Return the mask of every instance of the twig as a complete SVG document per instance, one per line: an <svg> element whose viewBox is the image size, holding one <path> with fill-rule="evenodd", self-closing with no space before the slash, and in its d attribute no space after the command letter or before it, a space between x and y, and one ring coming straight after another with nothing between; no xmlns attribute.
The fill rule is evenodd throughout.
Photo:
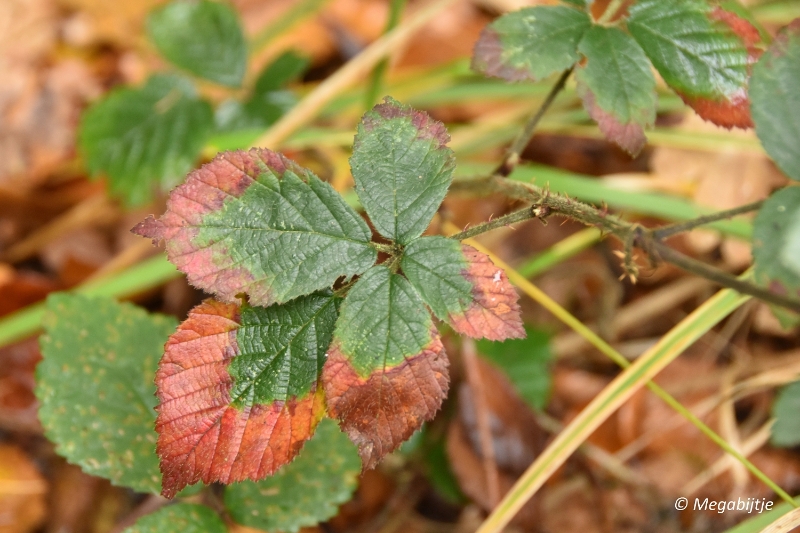
<svg viewBox="0 0 800 533"><path fill-rule="evenodd" d="M456 240L462 240L470 238L503 226L535 218L532 208L529 207L477 225L449 237Z"/></svg>
<svg viewBox="0 0 800 533"><path fill-rule="evenodd" d="M684 222L663 226L652 232L654 237L659 240L663 240L667 238L696 228L710 223L731 218L738 215L759 210L765 201L761 200L740 206L735 208L717 212L709 215L703 216Z"/></svg>
<svg viewBox="0 0 800 533"><path fill-rule="evenodd" d="M559 92L563 89L567 80L573 71L574 65L563 72L539 108L531 117L525 125L523 130L515 140L509 149L503 161L492 174L499 177L508 177L519 162L521 154L530 141L542 117L554 101Z"/></svg>
<svg viewBox="0 0 800 533"><path fill-rule="evenodd" d="M652 240L648 245L660 258L684 270L712 281L722 286L731 288L743 294L750 295L762 300L800 313L800 301L780 296L756 285L743 281L723 271L684 255L677 251L658 241Z"/></svg>

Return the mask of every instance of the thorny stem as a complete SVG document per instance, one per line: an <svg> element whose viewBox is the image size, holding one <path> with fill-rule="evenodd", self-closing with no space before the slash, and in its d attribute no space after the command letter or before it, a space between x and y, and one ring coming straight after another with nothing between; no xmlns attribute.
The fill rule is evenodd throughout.
<svg viewBox="0 0 800 533"><path fill-rule="evenodd" d="M670 225L652 230L648 230L637 224L627 222L596 208L565 196L551 193L534 185L491 176L487 178L463 182L452 188L461 191L477 190L484 192L498 192L515 199L531 202L533 205L491 221L479 224L452 237L460 240L476 236L501 226L534 218L543 218L542 213L552 216L557 215L576 220L589 226L593 226L620 239L625 245L625 267L629 275L636 277L635 266L632 260L632 248L636 246L646 251L651 258L664 260L682 269L739 292L800 313L800 301L773 293L754 284L743 281L721 270L686 256L664 244L663 239L706 223L712 222L757 209L758 203L749 204L733 209L713 214L680 224Z"/></svg>
<svg viewBox="0 0 800 533"><path fill-rule="evenodd" d="M559 92L564 88L567 80L573 71L574 65L563 72L537 111L531 117L525 125L524 129L515 140L509 149L503 161L496 169L493 174L500 177L508 177L519 162L521 154L532 138L538 124L545 113L554 101Z"/></svg>
<svg viewBox="0 0 800 533"><path fill-rule="evenodd" d="M722 211L705 216L703 216L684 222L663 226L657 229L652 232L655 239L662 240L677 234L691 230L700 226L725 219L731 218L738 215L754 211L760 209L765 201L761 200L730 209Z"/></svg>

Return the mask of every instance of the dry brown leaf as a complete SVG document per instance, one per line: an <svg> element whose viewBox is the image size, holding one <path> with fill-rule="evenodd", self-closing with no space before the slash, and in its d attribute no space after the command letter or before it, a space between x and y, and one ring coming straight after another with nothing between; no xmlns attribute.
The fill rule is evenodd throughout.
<svg viewBox="0 0 800 533"><path fill-rule="evenodd" d="M46 511L45 497L47 490L47 484L29 457L20 449L14 446L3 444L0 448L0 533L26 533L36 530L44 520Z"/></svg>

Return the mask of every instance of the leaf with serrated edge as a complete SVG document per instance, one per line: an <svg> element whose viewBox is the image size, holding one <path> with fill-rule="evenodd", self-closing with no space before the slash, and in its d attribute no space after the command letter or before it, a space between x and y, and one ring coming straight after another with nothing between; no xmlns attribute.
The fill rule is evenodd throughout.
<svg viewBox="0 0 800 533"><path fill-rule="evenodd" d="M584 34L592 25L587 13L565 6L536 6L503 15L485 28L475 46L472 62L473 69L486 75L513 81L529 80L537 81L553 73L567 69L578 60L577 47Z"/></svg>
<svg viewBox="0 0 800 533"><path fill-rule="evenodd" d="M631 7L627 27L631 34L638 42L668 85L703 118L721 126L746 128L751 126L747 93L748 69L753 61L750 34L742 29L747 22L733 14L712 6L702 0L677 0L666 2L659 0L641 0Z"/></svg>
<svg viewBox="0 0 800 533"><path fill-rule="evenodd" d="M164 344L177 323L172 317L153 314L130 304L62 293L49 296L43 323L46 333L40 338L43 360L38 366L36 395L40 402L39 417L50 440L56 444L58 453L90 474L106 478L115 484L130 487L139 492L159 492L158 464L154 449L157 435L152 429L155 418L155 388L152 378Z"/></svg>
<svg viewBox="0 0 800 533"><path fill-rule="evenodd" d="M294 458L306 440L310 438L325 411L322 389L317 382L336 319L336 299L330 294L315 294L268 308L245 307L208 300L195 308L168 341L156 375L157 394L159 401L156 429L159 434L157 447L163 479L163 495L171 498L183 487L198 481L230 483L247 479L257 480L269 475Z"/></svg>
<svg viewBox="0 0 800 533"><path fill-rule="evenodd" d="M395 449L427 420L432 420L448 391L448 363L442 343L422 300L407 280L399 274L393 274L384 266L379 265L368 270L351 289L343 304L322 376L330 416L339 420L341 427L358 447L364 469L373 468L381 458Z"/></svg>
<svg viewBox="0 0 800 533"><path fill-rule="evenodd" d="M578 90L587 111L607 138L616 143L632 155L637 155L646 143L644 128L652 126L655 120L656 101L655 82L647 57L635 40L620 29L596 26L587 31L577 49L586 57L586 62L577 69Z"/></svg>
<svg viewBox="0 0 800 533"><path fill-rule="evenodd" d="M325 419L320 422L315 434L306 444L296 459L271 477L258 482L243 482L227 487L225 493L225 505L234 521L248 527L269 531L297 532L301 527L312 526L333 516L338 512L339 505L349 500L357 486L361 465L357 451L346 435L341 432L333 420Z"/></svg>
<svg viewBox="0 0 800 533"><path fill-rule="evenodd" d="M225 152L189 175L186 182L171 193L166 214L157 220L150 217L135 227L132 232L156 240L165 239L168 258L188 277L190 283L228 302L236 301L236 295L245 292L254 306L286 302L298 296L329 287L340 277L350 277L365 271L374 264L377 254L370 244L371 232L364 221L332 187L284 156L265 149L253 149L249 151Z"/></svg>
<svg viewBox="0 0 800 533"><path fill-rule="evenodd" d="M192 168L213 128L213 115L210 105L199 98L188 80L172 75L155 75L141 88L117 88L83 112L79 130L79 145L91 175L108 174L111 191L131 206L150 202L155 191L171 189Z"/></svg>
<svg viewBox="0 0 800 533"><path fill-rule="evenodd" d="M442 201L452 180L455 163L453 152L446 145L450 138L443 124L434 120L428 115L387 97L384 102L365 114L358 128L350 161L357 195L375 227L384 237L405 244L420 236L427 227Z"/></svg>
<svg viewBox="0 0 800 533"><path fill-rule="evenodd" d="M122 533L172 533L178 531L182 533L227 533L227 528L218 514L206 506L193 504L180 503L162 508L155 512L144 516L138 519L135 524L125 529Z"/></svg>
<svg viewBox="0 0 800 533"><path fill-rule="evenodd" d="M240 86L247 67L247 45L239 19L235 11L229 6L223 3L205 0L191 2L183 1L171 2L153 11L148 19L148 30L151 39L163 56L177 66L206 79L225 85L235 87Z"/></svg>
<svg viewBox="0 0 800 533"><path fill-rule="evenodd" d="M750 91L752 102L752 112L757 134L767 152L787 176L795 180L800 180L800 150L797 143L800 138L800 51L800 17L780 32L770 47L755 66L750 85Z"/></svg>
<svg viewBox="0 0 800 533"><path fill-rule="evenodd" d="M509 282L506 274L492 263L488 256L467 245L442 237L422 237L406 247L400 264L404 273L437 317L448 322L457 332L473 337L500 340L525 337L520 316L520 309L517 302L519 296Z"/></svg>

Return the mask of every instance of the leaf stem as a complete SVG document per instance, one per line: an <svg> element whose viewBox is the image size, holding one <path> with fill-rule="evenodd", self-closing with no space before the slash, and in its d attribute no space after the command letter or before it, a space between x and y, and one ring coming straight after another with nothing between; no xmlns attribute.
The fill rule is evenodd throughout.
<svg viewBox="0 0 800 533"><path fill-rule="evenodd" d="M655 239L662 240L677 234L685 232L696 228L700 226L708 224L760 209L765 201L761 200L730 209L722 211L705 216L698 217L692 220L660 227L652 232Z"/></svg>
<svg viewBox="0 0 800 533"><path fill-rule="evenodd" d="M539 123L543 116L552 104L558 94L565 86L567 80L574 69L574 65L562 72L556 83L552 88L539 108L530 118L526 123L522 131L513 142L506 155L503 161L492 174L501 177L507 177L512 172L519 162L521 154L527 146L531 139Z"/></svg>
<svg viewBox="0 0 800 533"><path fill-rule="evenodd" d="M453 239L461 241L487 232L500 227L507 226L514 223L528 220L535 217L530 206L521 210L516 211L498 218L480 224L464 230L449 237Z"/></svg>

